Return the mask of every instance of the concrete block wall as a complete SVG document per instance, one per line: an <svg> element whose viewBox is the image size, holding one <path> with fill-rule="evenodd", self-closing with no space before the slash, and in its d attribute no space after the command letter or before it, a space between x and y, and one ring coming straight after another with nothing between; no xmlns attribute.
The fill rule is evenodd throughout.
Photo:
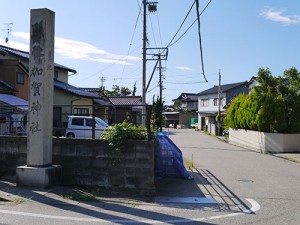
<svg viewBox="0 0 300 225"><path fill-rule="evenodd" d="M251 149L256 151L266 153L264 152L275 153L291 153L300 152L300 144L299 140L300 138L300 134L290 134L270 133L255 131L239 129L233 129L229 128L229 143L239 146Z"/></svg>
<svg viewBox="0 0 300 225"><path fill-rule="evenodd" d="M152 195L155 193L154 174L154 143L147 141L129 141L125 147L125 154L121 162L113 165L108 153L108 143L101 140L79 139L55 138L53 141L53 165L62 165L62 185L71 185L98 186L119 189L129 189L130 191L145 195ZM7 174L12 175L16 172L16 167L22 165L26 165L27 138L21 137L3 137L0 137L0 174Z"/></svg>

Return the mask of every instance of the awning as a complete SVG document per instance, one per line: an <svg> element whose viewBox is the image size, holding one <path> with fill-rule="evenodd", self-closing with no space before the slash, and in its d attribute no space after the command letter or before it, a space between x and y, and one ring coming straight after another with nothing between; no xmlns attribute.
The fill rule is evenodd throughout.
<svg viewBox="0 0 300 225"><path fill-rule="evenodd" d="M19 109L24 110L28 110L28 101L25 100L12 95L2 94L0 94L0 102L6 103L6 104L17 107Z"/></svg>

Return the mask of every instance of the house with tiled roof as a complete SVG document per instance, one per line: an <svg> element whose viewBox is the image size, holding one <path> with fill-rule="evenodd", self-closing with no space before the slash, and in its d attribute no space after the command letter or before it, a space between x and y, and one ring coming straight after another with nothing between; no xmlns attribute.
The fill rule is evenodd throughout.
<svg viewBox="0 0 300 225"><path fill-rule="evenodd" d="M106 111L110 103L97 94L88 92L68 84L68 76L76 74L76 70L70 68L56 63L54 65L54 102L53 117L54 127L64 127L64 125L67 121L67 116L71 114L80 115L90 115L93 113L107 121L107 115ZM28 100L29 66L29 52L27 52L1 45L0 46L0 80L11 87L11 94L25 100Z"/></svg>
<svg viewBox="0 0 300 225"><path fill-rule="evenodd" d="M216 123L219 109L219 101L218 94L219 86L216 85L212 87L197 94L198 98L198 125L199 129L208 129L208 125L209 126ZM249 94L248 83L249 82L245 81L243 82L234 83L222 85L220 87L220 113L223 114L225 113L225 106L236 96L242 93Z"/></svg>
<svg viewBox="0 0 300 225"><path fill-rule="evenodd" d="M196 113L198 105L198 97L196 93L181 93L180 96L175 99L173 99L175 112L166 111L162 114L164 115L165 127L169 127L172 126L175 128L190 128L191 126L191 119L193 118L197 118L197 113Z"/></svg>
<svg viewBox="0 0 300 225"><path fill-rule="evenodd" d="M115 123L121 123L125 120L129 121L137 125L141 125L142 107L142 97L140 96L107 96L110 102L112 103L113 107L108 113L110 121L108 122Z"/></svg>
<svg viewBox="0 0 300 225"><path fill-rule="evenodd" d="M179 110L190 111L197 111L198 107L198 98L197 93L181 93L179 97L175 99L171 100L177 105L177 108L181 109Z"/></svg>

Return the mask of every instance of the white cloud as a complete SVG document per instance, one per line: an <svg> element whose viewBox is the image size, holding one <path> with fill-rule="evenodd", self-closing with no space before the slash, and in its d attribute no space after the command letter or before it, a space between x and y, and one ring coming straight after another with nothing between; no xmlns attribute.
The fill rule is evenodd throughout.
<svg viewBox="0 0 300 225"><path fill-rule="evenodd" d="M191 71L192 69L188 67L178 66L180 67L175 67L180 70Z"/></svg>
<svg viewBox="0 0 300 225"><path fill-rule="evenodd" d="M129 65L134 65L127 61L136 61L141 59L138 57L132 56L120 55L109 53L104 50L98 48L88 43L74 40L57 37L55 37L55 52L61 56L62 58L80 60L86 60L104 63L112 64ZM18 42L9 41L9 46L15 48L26 51L28 51L29 47L28 48L30 37L29 33L23 32L12 32L12 36L17 39L21 39L21 40L26 42L28 44L25 44Z"/></svg>
<svg viewBox="0 0 300 225"><path fill-rule="evenodd" d="M283 10L277 11L271 8L268 8L261 11L260 15L265 17L266 19L284 24L285 25L300 24L300 16L298 15L283 15L286 11L287 10Z"/></svg>

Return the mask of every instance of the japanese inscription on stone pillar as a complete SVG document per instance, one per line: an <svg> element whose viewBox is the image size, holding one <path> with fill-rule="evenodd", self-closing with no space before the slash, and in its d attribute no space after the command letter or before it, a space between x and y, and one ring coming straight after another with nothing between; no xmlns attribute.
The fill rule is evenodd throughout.
<svg viewBox="0 0 300 225"><path fill-rule="evenodd" d="M30 28L30 49L29 72L29 110L28 114L29 120L27 128L27 166L47 166L52 164L52 139L53 117L53 105L54 59L54 12L47 9L31 9Z"/></svg>

